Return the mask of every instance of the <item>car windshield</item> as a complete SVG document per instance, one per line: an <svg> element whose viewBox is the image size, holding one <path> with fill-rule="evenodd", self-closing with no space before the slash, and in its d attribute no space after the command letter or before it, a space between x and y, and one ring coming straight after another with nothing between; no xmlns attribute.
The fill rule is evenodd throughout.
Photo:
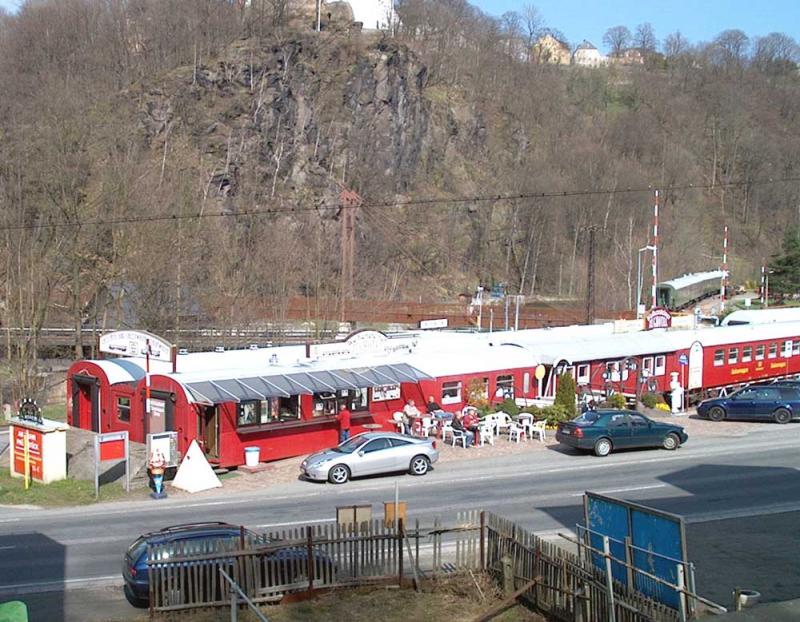
<svg viewBox="0 0 800 622"><path fill-rule="evenodd" d="M353 453L365 444L369 439L362 437L355 437L344 443L338 446L333 448L333 452L334 451L341 453Z"/></svg>
<svg viewBox="0 0 800 622"><path fill-rule="evenodd" d="M572 421L578 426L587 426L592 424L599 420L601 414L595 411L588 411L583 413Z"/></svg>

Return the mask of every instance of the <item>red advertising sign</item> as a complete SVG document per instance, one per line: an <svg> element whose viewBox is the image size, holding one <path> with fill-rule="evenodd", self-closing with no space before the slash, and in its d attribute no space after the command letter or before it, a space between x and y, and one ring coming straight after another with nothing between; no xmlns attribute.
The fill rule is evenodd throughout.
<svg viewBox="0 0 800 622"><path fill-rule="evenodd" d="M101 437L100 442L100 461L122 460L125 459L125 439L103 440Z"/></svg>
<svg viewBox="0 0 800 622"><path fill-rule="evenodd" d="M43 481L42 456L42 446L43 436L41 432L21 427L13 426L13 466L14 472L20 475L25 475L25 438L27 434L27 446L30 474L33 479Z"/></svg>
<svg viewBox="0 0 800 622"><path fill-rule="evenodd" d="M648 330L660 328L670 328L672 319L670 312L665 308L656 307L651 310L647 317L647 328Z"/></svg>

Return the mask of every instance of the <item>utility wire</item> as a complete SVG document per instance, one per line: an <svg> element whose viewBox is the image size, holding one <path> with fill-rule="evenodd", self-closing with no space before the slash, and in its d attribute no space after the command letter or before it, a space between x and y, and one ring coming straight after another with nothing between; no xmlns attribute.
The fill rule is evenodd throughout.
<svg viewBox="0 0 800 622"><path fill-rule="evenodd" d="M59 222L0 226L0 232L7 231L78 228L82 227L105 226L185 220L196 220L212 218L240 218L318 211L319 206L291 206L238 211L213 212L123 217L104 220L86 220L74 222ZM454 205L458 204L540 199L550 199L591 196L603 196L652 192L656 186L608 189L549 191L526 193L440 198L425 198L379 202L363 202L362 207L376 209L394 209L404 207L424 207L432 205ZM710 184L687 184L658 187L665 191L712 189L718 187L736 187L798 182L800 177L785 177L739 182L733 182Z"/></svg>

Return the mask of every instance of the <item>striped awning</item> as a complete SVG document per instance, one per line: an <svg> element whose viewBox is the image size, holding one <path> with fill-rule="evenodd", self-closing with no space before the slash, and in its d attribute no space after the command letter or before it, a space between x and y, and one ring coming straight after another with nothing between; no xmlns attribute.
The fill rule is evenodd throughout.
<svg viewBox="0 0 800 622"><path fill-rule="evenodd" d="M399 363L365 367L298 372L255 376L225 378L184 383L195 402L212 405L227 402L236 402L266 399L272 397L289 397L293 395L330 392L348 389L358 389L406 382L415 383L421 380L433 379L433 377L406 363Z"/></svg>

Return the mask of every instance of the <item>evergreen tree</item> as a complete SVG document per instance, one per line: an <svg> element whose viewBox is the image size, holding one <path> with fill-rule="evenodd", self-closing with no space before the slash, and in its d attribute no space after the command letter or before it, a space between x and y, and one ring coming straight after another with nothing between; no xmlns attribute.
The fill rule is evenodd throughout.
<svg viewBox="0 0 800 622"><path fill-rule="evenodd" d="M576 386L575 381L570 373L563 373L558 378L557 388L554 403L558 406L562 406L572 419L576 414Z"/></svg>
<svg viewBox="0 0 800 622"><path fill-rule="evenodd" d="M782 245L783 255L773 256L769 266L771 271L769 282L770 293L790 296L800 291L800 229L793 227L786 231Z"/></svg>

